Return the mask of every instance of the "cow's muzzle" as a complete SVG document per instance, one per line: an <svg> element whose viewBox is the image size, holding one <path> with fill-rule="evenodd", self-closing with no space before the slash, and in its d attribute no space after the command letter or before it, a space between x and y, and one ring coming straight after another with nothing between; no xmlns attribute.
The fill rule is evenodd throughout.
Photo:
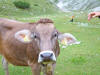
<svg viewBox="0 0 100 75"><path fill-rule="evenodd" d="M56 60L56 59L55 55L53 51L44 51L40 52L38 59L38 63L44 63L55 62Z"/></svg>

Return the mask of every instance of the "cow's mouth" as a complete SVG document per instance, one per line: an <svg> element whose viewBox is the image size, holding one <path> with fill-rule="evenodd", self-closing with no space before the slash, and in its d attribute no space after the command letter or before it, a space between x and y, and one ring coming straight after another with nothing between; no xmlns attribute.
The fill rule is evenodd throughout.
<svg viewBox="0 0 100 75"><path fill-rule="evenodd" d="M38 63L47 64L47 63L56 62L56 58L54 53L52 52L54 51L43 51L41 52L40 53L38 59Z"/></svg>

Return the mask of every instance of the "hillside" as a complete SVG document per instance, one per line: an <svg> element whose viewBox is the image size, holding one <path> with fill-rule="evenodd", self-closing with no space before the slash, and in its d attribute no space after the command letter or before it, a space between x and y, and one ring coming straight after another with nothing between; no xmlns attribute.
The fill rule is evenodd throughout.
<svg viewBox="0 0 100 75"><path fill-rule="evenodd" d="M83 11L87 10L96 9L96 11L100 11L100 4L100 0L49 0L53 3L59 8L63 11L67 12L68 11L74 11L72 10L76 11L79 10ZM97 8L98 6L99 8Z"/></svg>
<svg viewBox="0 0 100 75"><path fill-rule="evenodd" d="M55 7L57 6L55 6L48 0L0 0L0 16L28 16L41 15L48 14L52 14L56 12L57 14L58 9ZM30 9L22 9L16 8L14 4L12 3L15 1L24 1L30 3Z"/></svg>

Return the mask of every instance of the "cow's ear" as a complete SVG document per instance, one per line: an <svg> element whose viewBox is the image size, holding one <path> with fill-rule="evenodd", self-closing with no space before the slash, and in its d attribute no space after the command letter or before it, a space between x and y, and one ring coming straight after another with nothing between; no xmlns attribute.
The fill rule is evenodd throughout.
<svg viewBox="0 0 100 75"><path fill-rule="evenodd" d="M31 36L31 32L29 30L25 29L23 30L21 30L15 33L15 38L20 41L24 43L30 43L32 41Z"/></svg>
<svg viewBox="0 0 100 75"><path fill-rule="evenodd" d="M71 45L74 44L80 44L79 40L78 42L77 40L72 34L68 33L63 33L65 34L60 34L59 33L58 38L60 42L60 44L61 44L65 46Z"/></svg>

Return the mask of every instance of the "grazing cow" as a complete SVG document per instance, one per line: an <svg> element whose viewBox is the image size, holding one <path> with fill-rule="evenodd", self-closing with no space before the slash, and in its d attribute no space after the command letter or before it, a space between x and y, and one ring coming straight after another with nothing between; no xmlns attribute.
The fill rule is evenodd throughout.
<svg viewBox="0 0 100 75"><path fill-rule="evenodd" d="M6 74L7 75L9 75L8 68L8 63L10 63L17 66L30 66L32 71L32 74L35 75L40 75L41 70L44 74L45 75L53 75L54 70L57 58L60 52L59 44L58 40L60 41L65 38L68 40L64 40L69 44L72 44L77 42L77 40L70 34L62 34L58 32L54 26L53 21L49 19L41 19L37 22L33 23L25 23L13 20L6 19L2 19L1 17L0 22L0 54L4 57L3 62L4 67Z"/></svg>

